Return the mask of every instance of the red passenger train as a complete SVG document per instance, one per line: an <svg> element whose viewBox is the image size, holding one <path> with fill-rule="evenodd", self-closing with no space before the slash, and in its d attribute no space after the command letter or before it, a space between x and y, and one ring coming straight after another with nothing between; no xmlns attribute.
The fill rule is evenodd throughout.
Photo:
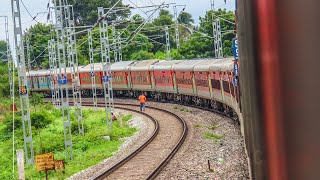
<svg viewBox="0 0 320 180"><path fill-rule="evenodd" d="M161 60L126 61L114 63L111 65L113 89L115 96L120 96L135 97L141 92L145 92L148 96L158 100L168 100L193 104L209 107L219 110L227 114L228 116L233 117L242 121L240 110L238 86L237 79L234 75L234 61L230 58L224 59L210 59L188 60L171 60L173 61ZM50 95L50 74L48 70L40 70L38 71L30 71L28 75L28 81L32 91L45 92ZM90 97L92 93L91 64L80 68L79 77L83 96ZM102 74L102 63L94 63L97 93L103 95ZM42 86L34 86L34 82L40 82L40 79L45 79L46 84ZM67 68L68 85L71 85L70 72Z"/></svg>

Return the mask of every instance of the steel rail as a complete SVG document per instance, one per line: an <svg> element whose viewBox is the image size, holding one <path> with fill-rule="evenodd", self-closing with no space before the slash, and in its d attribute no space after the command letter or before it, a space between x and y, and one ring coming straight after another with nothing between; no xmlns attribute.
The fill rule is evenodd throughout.
<svg viewBox="0 0 320 180"><path fill-rule="evenodd" d="M120 107L121 106L126 106L139 107L139 105L122 103L115 103L115 107L121 109L130 111L142 114L153 120L155 122L156 128L151 138L140 147L132 153L126 157L110 168L93 177L93 178L90 179L97 180L103 179L106 177L111 174L122 166L127 162L129 161L138 154L146 147L151 143L158 134L159 130L159 124L157 120L156 120L151 116L145 113L142 113L139 111L128 108ZM187 124L186 124L185 120L174 113L166 110L150 106L147 106L147 108L157 110L171 115L180 121L183 127L182 133L178 142L173 149L166 157L166 158L162 160L158 166L148 175L146 179L154 179L161 171L170 161L178 151L184 142L187 136L188 130ZM93 104L84 101L83 106L90 106ZM98 102L97 106L103 107L103 104L99 104Z"/></svg>

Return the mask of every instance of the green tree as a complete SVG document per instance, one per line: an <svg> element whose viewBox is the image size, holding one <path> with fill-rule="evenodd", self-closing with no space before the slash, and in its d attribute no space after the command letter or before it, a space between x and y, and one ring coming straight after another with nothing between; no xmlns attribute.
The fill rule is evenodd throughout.
<svg viewBox="0 0 320 180"><path fill-rule="evenodd" d="M27 30L25 34L25 44L26 42L26 38L29 38L30 48L30 52L31 66L35 66L40 67L47 68L49 67L48 58L48 49L47 51L48 42L51 38L50 33L50 27L51 26L39 23L33 26L32 26L28 29ZM26 59L27 61L27 54L25 51Z"/></svg>
<svg viewBox="0 0 320 180"><path fill-rule="evenodd" d="M187 12L181 12L178 17L178 21L181 25L181 23L184 24L191 26L192 24L193 22L194 24L194 19L193 19L191 14Z"/></svg>
<svg viewBox="0 0 320 180"><path fill-rule="evenodd" d="M178 21L180 25L179 27L180 39L180 40L183 39L187 39L192 33L192 27L193 29L192 23L194 23L194 19L193 19L191 14L187 12L181 12L178 17Z"/></svg>
<svg viewBox="0 0 320 180"><path fill-rule="evenodd" d="M0 44L0 61L7 61L7 42L6 41L2 41L1 39Z"/></svg>
<svg viewBox="0 0 320 180"><path fill-rule="evenodd" d="M90 62L89 55L89 47L88 38L88 34L84 35L83 35L81 39L78 40L77 45L79 47L78 50L78 57L79 65L86 65ZM98 27L93 30L92 29L92 33L93 43L92 41L94 52L95 50L94 57L94 62L101 62L100 51L100 40L97 39L100 39L100 32ZM110 31L109 34L111 31L110 29Z"/></svg>
<svg viewBox="0 0 320 180"><path fill-rule="evenodd" d="M135 52L130 56L131 61L132 60L143 60L154 59L154 57L153 53L148 52L143 50L139 50L141 51Z"/></svg>
<svg viewBox="0 0 320 180"><path fill-rule="evenodd" d="M159 52L156 52L155 57L155 59L158 59L163 60L167 58L167 55L161 51L157 51Z"/></svg>
<svg viewBox="0 0 320 180"><path fill-rule="evenodd" d="M174 24L173 17L173 16L170 12L170 11L162 9L161 11L160 9L159 16L159 17L154 19L153 24L157 26L163 26L167 25L168 26Z"/></svg>
<svg viewBox="0 0 320 180"><path fill-rule="evenodd" d="M184 58L188 59L199 58L203 58L212 57L213 55L213 42L211 38L204 36L203 35L203 34L198 33L194 33L194 34L190 36L188 40L182 42L180 47L178 50L179 53L184 56Z"/></svg>
<svg viewBox="0 0 320 180"><path fill-rule="evenodd" d="M171 54L171 58L175 60L179 60L184 58L177 49L172 49L170 53Z"/></svg>
<svg viewBox="0 0 320 180"><path fill-rule="evenodd" d="M169 11L165 10L160 10L159 15L159 17L155 18L152 23L146 24L144 33L147 37L148 36L154 40L155 41L153 43L154 45L153 49L151 51L154 53L160 51L164 52L166 49L165 43L166 45L165 29L166 25L169 28L170 42L171 47L175 46L174 35L174 29L172 25L174 24L173 17L173 16ZM154 43L155 42L157 42L158 43Z"/></svg>
<svg viewBox="0 0 320 180"><path fill-rule="evenodd" d="M8 80L8 68L6 63L4 62L0 62L0 72L1 76L0 81L0 97L6 97L10 96L10 88Z"/></svg>
<svg viewBox="0 0 320 180"><path fill-rule="evenodd" d="M140 60L143 56L149 59L154 57L150 57L153 56L152 50L154 46L144 34L140 33L138 33L133 39L131 43L129 44L128 44L127 48L124 48L123 51L123 59L126 60ZM125 45L127 43L124 43L124 47ZM127 34L129 33L128 31Z"/></svg>
<svg viewBox="0 0 320 180"><path fill-rule="evenodd" d="M37 105L42 105L43 103L43 99L44 97L42 93L33 93L30 99L31 104L34 106L35 113L37 109Z"/></svg>
<svg viewBox="0 0 320 180"><path fill-rule="evenodd" d="M98 19L98 7L110 8L111 7L119 0L80 0L82 1L76 0L69 0L69 4L72 4L74 9L75 18L79 24L80 25L92 25L96 23ZM110 16L111 19L122 19L127 18L130 14L130 10L126 9L127 10L116 11L115 13L111 13ZM120 2L115 6L118 7L125 7L122 2ZM105 10L106 14L107 10Z"/></svg>
<svg viewBox="0 0 320 180"><path fill-rule="evenodd" d="M136 58L132 58L132 56L137 57L137 53L140 51L151 52L149 51L153 49L153 44L149 42L148 38L143 34L141 33L137 33L127 47L122 50L123 60L131 60ZM85 65L89 63L89 58L88 43L87 39L88 37L86 34L83 38L78 41L79 51L78 50L79 56L78 55L79 60L79 64L81 65ZM94 53L94 61L97 62L101 62L100 49L100 42L99 40L97 41L93 41L93 49L99 53ZM100 37L99 28L95 28L92 33L93 39L99 39ZM121 37L123 39L127 38L132 33L127 28ZM112 60L113 60L114 56L112 48L114 47L112 45L111 47L111 51L110 55ZM113 34L112 33L112 29L110 27L108 30L109 35ZM109 44L113 44L113 40L109 40ZM127 45L125 41L122 45L123 46Z"/></svg>
<svg viewBox="0 0 320 180"><path fill-rule="evenodd" d="M232 56L233 53L231 48L230 43L232 40L236 35L234 30L235 28L234 22L235 20L234 12L220 9L217 10L219 11L214 11L213 16L214 14L214 18L220 18L221 29L222 33L223 50L224 56ZM212 27L212 11L208 11L204 17L200 17L200 24L199 31L200 31L211 36L213 32Z"/></svg>
<svg viewBox="0 0 320 180"><path fill-rule="evenodd" d="M7 62L1 62L0 60L0 72L1 76L0 81L0 98L5 98L10 97L10 87L9 82L8 69ZM15 69L15 83L14 81L15 89L15 95L18 95L18 90L17 92L18 87L18 83L17 72Z"/></svg>

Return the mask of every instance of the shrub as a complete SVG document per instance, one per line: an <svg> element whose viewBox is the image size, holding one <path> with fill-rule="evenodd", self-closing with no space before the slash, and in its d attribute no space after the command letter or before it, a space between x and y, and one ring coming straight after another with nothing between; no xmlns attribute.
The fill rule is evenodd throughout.
<svg viewBox="0 0 320 180"><path fill-rule="evenodd" d="M75 143L73 147L75 148L73 149L77 149L80 150L84 152L85 151L89 148L89 142L88 142L84 140L82 140L78 141L77 143Z"/></svg>
<svg viewBox="0 0 320 180"><path fill-rule="evenodd" d="M52 119L49 115L42 111L38 112L31 114L31 125L39 129L39 128L41 129L45 127L51 123L52 123L53 120Z"/></svg>
<svg viewBox="0 0 320 180"><path fill-rule="evenodd" d="M30 98L30 102L32 105L36 105L43 104L43 99L44 95L41 93L33 93L31 97Z"/></svg>
<svg viewBox="0 0 320 180"><path fill-rule="evenodd" d="M6 116L5 120L4 120L3 124L6 126L4 134L5 133L7 133L12 132L13 124L12 118L12 114L9 115L11 116ZM15 116L14 125L15 125L15 129L23 128L22 127L22 117L20 116Z"/></svg>
<svg viewBox="0 0 320 180"><path fill-rule="evenodd" d="M71 123L71 131L73 135L75 135L79 134L78 120L76 119L77 120L72 120ZM84 130L85 134L88 129L87 125L84 123Z"/></svg>

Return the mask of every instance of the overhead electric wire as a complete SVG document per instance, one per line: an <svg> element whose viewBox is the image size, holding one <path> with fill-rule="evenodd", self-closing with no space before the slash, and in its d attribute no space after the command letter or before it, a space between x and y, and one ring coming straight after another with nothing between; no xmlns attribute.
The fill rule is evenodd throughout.
<svg viewBox="0 0 320 180"><path fill-rule="evenodd" d="M199 31L195 30L193 30L193 31L198 33L204 36L205 37L213 38L215 37L209 36L209 35ZM186 28L189 28L184 24L179 24L182 26Z"/></svg>
<svg viewBox="0 0 320 180"><path fill-rule="evenodd" d="M149 21L156 11L160 9L161 7L165 2L164 2L160 5L159 6L156 10L155 8L154 12L145 20L145 22L140 25L131 35L133 36L131 38L129 35L128 41L124 47L123 48L123 49L127 47L130 42L131 41L132 41L135 36L139 33L148 21Z"/></svg>
<svg viewBox="0 0 320 180"><path fill-rule="evenodd" d="M47 49L48 51L48 47L46 47L39 55L30 62L30 64L35 62Z"/></svg>
<svg viewBox="0 0 320 180"><path fill-rule="evenodd" d="M105 19L108 13L122 0L118 0L110 9L110 10L97 20L97 21L93 26L91 29L92 30L104 19Z"/></svg>
<svg viewBox="0 0 320 180"><path fill-rule="evenodd" d="M32 16L31 14L25 5L23 1L24 0L20 0L23 6L32 19L38 23L41 23L36 20L36 16Z"/></svg>
<svg viewBox="0 0 320 180"><path fill-rule="evenodd" d="M130 0L128 1L130 2L135 6L142 12L147 16L148 16L148 14L140 8L134 3Z"/></svg>
<svg viewBox="0 0 320 180"><path fill-rule="evenodd" d="M167 45L160 42L154 40L148 37L143 35L144 34L139 34L139 35L147 38L153 42L166 46Z"/></svg>

